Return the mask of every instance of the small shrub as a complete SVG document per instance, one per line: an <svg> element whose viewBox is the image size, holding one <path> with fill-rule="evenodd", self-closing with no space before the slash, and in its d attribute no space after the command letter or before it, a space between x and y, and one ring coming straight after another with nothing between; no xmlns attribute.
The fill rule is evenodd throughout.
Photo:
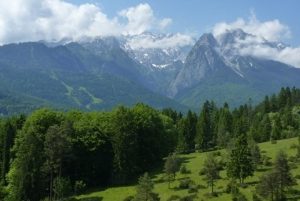
<svg viewBox="0 0 300 201"><path fill-rule="evenodd" d="M176 201L180 200L180 196L176 195L172 195L166 200L169 201Z"/></svg>
<svg viewBox="0 0 300 201"><path fill-rule="evenodd" d="M204 196L209 199L216 197L218 197L218 194L215 192L211 193L205 193Z"/></svg>
<svg viewBox="0 0 300 201"><path fill-rule="evenodd" d="M298 147L298 145L294 143L290 146L290 149L297 149Z"/></svg>
<svg viewBox="0 0 300 201"><path fill-rule="evenodd" d="M252 196L252 201L261 201L261 200L258 196L258 195L254 193Z"/></svg>
<svg viewBox="0 0 300 201"><path fill-rule="evenodd" d="M61 199L64 198L65 198L70 195L72 191L72 187L69 179L61 177L58 177L54 179L53 184L53 191L55 196Z"/></svg>
<svg viewBox="0 0 300 201"><path fill-rule="evenodd" d="M198 187L196 185L190 184L189 187L188 193L197 193L198 191Z"/></svg>
<svg viewBox="0 0 300 201"><path fill-rule="evenodd" d="M218 162L218 170L222 171L223 170L224 170L226 166L226 162L222 159L219 161Z"/></svg>
<svg viewBox="0 0 300 201"><path fill-rule="evenodd" d="M101 197L102 198L98 197L89 197L87 198L82 198L78 200L81 201L101 201L104 199Z"/></svg>
<svg viewBox="0 0 300 201"><path fill-rule="evenodd" d="M133 201L134 199L134 197L132 196L127 196L127 197L122 200L125 201Z"/></svg>
<svg viewBox="0 0 300 201"><path fill-rule="evenodd" d="M190 174L191 172L191 171L187 169L185 165L182 165L180 169L180 173L183 174Z"/></svg>
<svg viewBox="0 0 300 201"><path fill-rule="evenodd" d="M220 151L216 151L212 153L214 157L221 156L221 152Z"/></svg>
<svg viewBox="0 0 300 201"><path fill-rule="evenodd" d="M80 194L84 192L86 188L86 183L84 181L80 180L76 181L75 182L74 187L74 191L76 195Z"/></svg>
<svg viewBox="0 0 300 201"><path fill-rule="evenodd" d="M277 144L277 140L273 139L271 139L271 144Z"/></svg>
<svg viewBox="0 0 300 201"><path fill-rule="evenodd" d="M187 189L191 186L195 184L196 183L189 178L187 178L182 180L181 180L179 184L179 188L182 189Z"/></svg>
<svg viewBox="0 0 300 201"><path fill-rule="evenodd" d="M233 201L248 201L245 195L239 192L239 193L234 194L232 200Z"/></svg>
<svg viewBox="0 0 300 201"><path fill-rule="evenodd" d="M74 198L69 198L67 199L63 200L65 201L80 201L78 199Z"/></svg>
<svg viewBox="0 0 300 201"><path fill-rule="evenodd" d="M201 171L200 169L199 175L201 176L205 175L205 170L203 168Z"/></svg>
<svg viewBox="0 0 300 201"><path fill-rule="evenodd" d="M196 196L195 194L191 195L185 196L181 198L180 197L180 201L193 201Z"/></svg>
<svg viewBox="0 0 300 201"><path fill-rule="evenodd" d="M207 187L207 186L200 184L196 187L199 189L206 189Z"/></svg>
<svg viewBox="0 0 300 201"><path fill-rule="evenodd" d="M300 179L300 175L296 175L295 178L296 179L300 180L298 179Z"/></svg>
<svg viewBox="0 0 300 201"><path fill-rule="evenodd" d="M297 169L298 168L297 164L293 163L290 163L290 169Z"/></svg>
<svg viewBox="0 0 300 201"><path fill-rule="evenodd" d="M271 158L267 156L263 155L262 160L264 166L272 166Z"/></svg>
<svg viewBox="0 0 300 201"><path fill-rule="evenodd" d="M235 180L231 180L227 185L225 191L225 193L231 194L235 194L239 193L239 190L238 185Z"/></svg>
<svg viewBox="0 0 300 201"><path fill-rule="evenodd" d="M288 190L288 193L292 195L299 195L300 191L298 189L292 188Z"/></svg>
<svg viewBox="0 0 300 201"><path fill-rule="evenodd" d="M288 161L293 162L297 162L297 157L293 156L290 156L288 159Z"/></svg>

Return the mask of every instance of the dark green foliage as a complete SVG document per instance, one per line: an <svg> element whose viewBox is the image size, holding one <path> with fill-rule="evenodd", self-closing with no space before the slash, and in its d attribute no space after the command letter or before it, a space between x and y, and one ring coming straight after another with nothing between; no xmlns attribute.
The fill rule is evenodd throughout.
<svg viewBox="0 0 300 201"><path fill-rule="evenodd" d="M179 181L179 185L178 188L181 189L188 189L193 187L194 185L195 187L195 182L193 181L189 178L185 178Z"/></svg>
<svg viewBox="0 0 300 201"><path fill-rule="evenodd" d="M181 165L180 169L180 173L183 174L187 174L191 173L191 171L187 169L187 168L184 164L182 165Z"/></svg>
<svg viewBox="0 0 300 201"><path fill-rule="evenodd" d="M206 150L212 147L214 142L213 143L214 135L214 117L215 108L216 110L214 103L211 103L207 101L204 104L198 119L196 129L196 133L195 142L198 149L202 150Z"/></svg>
<svg viewBox="0 0 300 201"><path fill-rule="evenodd" d="M176 133L172 121L169 117L162 115L157 111L143 104L139 104L132 108L119 107L112 112L102 113L84 113L75 111L67 113L56 112L48 109L39 110L34 113L28 118L16 139L16 143L13 150L15 158L10 169L8 176L8 187L9 191L8 200L14 201L25 200L39 201L41 199L47 197L52 201L54 198L54 178L70 178L70 188L75 190L77 193L85 188L108 185L110 182L117 183L126 183L136 178L140 172L154 168L161 164L163 158L175 148Z"/></svg>
<svg viewBox="0 0 300 201"><path fill-rule="evenodd" d="M79 181L75 181L74 187L74 191L75 195L77 195L83 193L86 189L86 183L84 181L80 180Z"/></svg>
<svg viewBox="0 0 300 201"><path fill-rule="evenodd" d="M261 200L258 195L254 193L252 196L252 201L261 201Z"/></svg>
<svg viewBox="0 0 300 201"><path fill-rule="evenodd" d="M17 134L17 131L22 128L23 125L25 120L25 116L22 115L11 118L5 119L0 121L0 183L6 184L7 182L5 178L5 177L9 170L9 166L10 162L13 158L11 151L12 147L13 147L15 138Z"/></svg>
<svg viewBox="0 0 300 201"><path fill-rule="evenodd" d="M250 148L251 156L254 168L256 168L261 164L262 160L260 149L258 145L253 141L251 141L250 144Z"/></svg>
<svg viewBox="0 0 300 201"><path fill-rule="evenodd" d="M234 194L232 198L232 201L247 201L247 199L245 195L239 192L235 194Z"/></svg>
<svg viewBox="0 0 300 201"><path fill-rule="evenodd" d="M49 201L53 200L53 189L55 184L53 180L55 176L58 176L56 180L56 185L59 185L55 188L64 188L61 186L65 185L66 181L61 178L63 166L63 163L66 158L66 155L70 152L71 148L71 144L70 137L72 134L72 129L68 129L67 125L62 125L60 128L58 125L54 125L49 127L45 135L44 147L44 151L46 159L44 166L46 174L50 174L49 197ZM59 196L61 196L61 193L59 193ZM60 197L58 198L62 198L64 197ZM54 198L55 200L55 195Z"/></svg>
<svg viewBox="0 0 300 201"><path fill-rule="evenodd" d="M155 165L159 164L166 155L172 151L174 147L173 140L173 133L165 128L171 129L170 126L166 125L167 121L164 121L157 111L149 107L142 104L138 104L134 108L130 109L122 107L117 108L113 113L111 126L112 126L113 140L114 160L114 180L119 183L123 183L135 177L139 174L149 169L149 164Z"/></svg>
<svg viewBox="0 0 300 201"><path fill-rule="evenodd" d="M178 136L177 151L181 153L185 153L192 152L195 148L195 142L196 130L197 118L196 114L195 114L190 111L188 111L186 118L182 118L178 123L177 126L178 132Z"/></svg>
<svg viewBox="0 0 300 201"><path fill-rule="evenodd" d="M225 192L229 194L233 194L233 195L238 193L239 192L239 188L237 183L235 179L231 179L230 181L226 186Z"/></svg>
<svg viewBox="0 0 300 201"><path fill-rule="evenodd" d="M286 154L284 152L280 151L277 155L275 161L273 170L272 170L261 177L260 182L256 187L258 194L265 198L268 198L273 201L285 200L285 192L286 188L294 184L294 180L290 172L290 168L288 162Z"/></svg>
<svg viewBox="0 0 300 201"><path fill-rule="evenodd" d="M169 201L176 201L180 200L180 196L176 195L172 195L166 200Z"/></svg>
<svg viewBox="0 0 300 201"><path fill-rule="evenodd" d="M277 182L279 190L279 196L278 194L279 199L281 199L285 196L284 195L286 188L294 184L294 180L292 176L290 171L290 167L288 163L287 156L283 151L280 151L277 155L274 164L274 174L275 174L277 178Z"/></svg>
<svg viewBox="0 0 300 201"><path fill-rule="evenodd" d="M269 198L273 201L276 193L277 193L278 187L278 185L277 176L273 171L262 176L260 180L260 184L256 187L258 194L260 194L262 197Z"/></svg>
<svg viewBox="0 0 300 201"><path fill-rule="evenodd" d="M133 201L134 200L134 196L127 196L127 197L122 200L124 201Z"/></svg>
<svg viewBox="0 0 300 201"><path fill-rule="evenodd" d="M66 197L69 196L72 190L71 184L69 179L67 179L62 177L58 177L54 179L53 186L54 197L53 200L61 200Z"/></svg>

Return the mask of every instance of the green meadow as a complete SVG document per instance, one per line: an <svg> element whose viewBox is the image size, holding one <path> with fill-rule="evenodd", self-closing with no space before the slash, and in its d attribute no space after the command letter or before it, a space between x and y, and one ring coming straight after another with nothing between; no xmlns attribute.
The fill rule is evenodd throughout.
<svg viewBox="0 0 300 201"><path fill-rule="evenodd" d="M171 187L168 189L168 183L164 178L163 167L159 173L152 174L152 178L155 185L154 191L159 194L162 201L166 201L173 195L178 195L179 197L183 197L191 195L195 197L195 200L210 200L221 201L232 200L231 194L225 192L227 184L229 183L226 173L226 169L221 172L221 179L217 180L215 187L215 189L217 196L212 197L210 194L210 188L208 187L204 177L199 174L205 160L209 152L202 153L193 153L179 156L183 159L183 163L191 173L184 174L177 173L175 181L171 183ZM111 201L122 201L127 197L135 194L135 185L129 186L113 187L87 193L76 197L80 200L90 200L87 198L96 198L96 200ZM279 150L285 151L291 160L296 154L297 150L292 146L298 143L298 138L291 138L277 141L277 143L273 144L271 142L267 142L259 144L262 154L270 158L270 161L273 162L274 158ZM240 187L240 192L246 196L248 200L252 200L253 193L255 193L255 186L258 182L261 175L272 168L272 164L268 166L260 165L255 173L253 177L248 177L245 181L246 186ZM180 180L187 178L188 176L198 187L198 193L189 193L189 189L182 189L178 188ZM294 177L300 174L300 163L297 161L290 162L291 170ZM225 150L218 151L214 151L219 160L226 160L227 154ZM293 193L287 194L291 198L296 198L296 193L300 188L299 183L292 187Z"/></svg>

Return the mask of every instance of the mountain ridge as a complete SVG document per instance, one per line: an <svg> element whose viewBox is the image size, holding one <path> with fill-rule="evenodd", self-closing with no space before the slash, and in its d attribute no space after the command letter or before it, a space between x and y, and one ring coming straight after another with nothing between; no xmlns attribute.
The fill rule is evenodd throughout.
<svg viewBox="0 0 300 201"><path fill-rule="evenodd" d="M138 102L144 102L158 108L167 107L174 107L183 110L198 108L206 99L213 100L219 105L228 102L232 107L245 103L250 98L255 102L261 101L263 95L274 93L284 86L300 87L300 70L289 65L273 60L240 54L240 50L249 38L276 48L287 48L283 43L270 42L247 33L242 30L233 30L216 37L211 33L203 34L193 46L186 44L182 46L166 47L151 46L147 48L136 48L125 47L136 37L107 37L91 39L85 39L78 42L66 42L67 39L60 43L32 42L0 46L0 69L1 83L0 91L4 92L4 97L10 97L15 96L15 100L23 100L18 95L38 106L52 106L60 108L76 108L88 110L99 109L107 109L119 104L131 105ZM167 41L173 36L144 33L141 37L151 37L153 41ZM5 96L6 91L11 95ZM182 55L186 55L184 61Z"/></svg>

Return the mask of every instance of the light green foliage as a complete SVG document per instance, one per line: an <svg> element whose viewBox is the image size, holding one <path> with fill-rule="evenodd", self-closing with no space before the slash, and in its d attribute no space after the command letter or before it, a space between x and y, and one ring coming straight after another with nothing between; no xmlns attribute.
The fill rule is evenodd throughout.
<svg viewBox="0 0 300 201"><path fill-rule="evenodd" d="M205 175L205 179L206 179L209 186L211 186L211 193L213 193L214 192L215 180L220 179L220 174L219 176L220 169L219 164L217 160L211 152L209 155L208 153L206 160L204 161L203 168L202 172L203 171Z"/></svg>
<svg viewBox="0 0 300 201"><path fill-rule="evenodd" d="M242 134L237 140L235 144L235 147L231 150L230 157L228 162L227 169L228 176L235 179L239 179L240 183L243 183L245 178L246 178L253 175L254 171L253 163L251 155L251 152L248 145L247 139L245 134Z"/></svg>
<svg viewBox="0 0 300 201"><path fill-rule="evenodd" d="M159 199L156 194L153 193L154 184L153 183L151 179L148 174L149 173L145 173L142 177L139 178L138 185L136 188L136 195L134 199L134 201L159 201Z"/></svg>
<svg viewBox="0 0 300 201"><path fill-rule="evenodd" d="M176 179L176 173L179 171L180 167L180 163L179 159L176 154L170 154L166 159L164 166L164 171L166 174L168 181L168 185L170 189L170 182Z"/></svg>

